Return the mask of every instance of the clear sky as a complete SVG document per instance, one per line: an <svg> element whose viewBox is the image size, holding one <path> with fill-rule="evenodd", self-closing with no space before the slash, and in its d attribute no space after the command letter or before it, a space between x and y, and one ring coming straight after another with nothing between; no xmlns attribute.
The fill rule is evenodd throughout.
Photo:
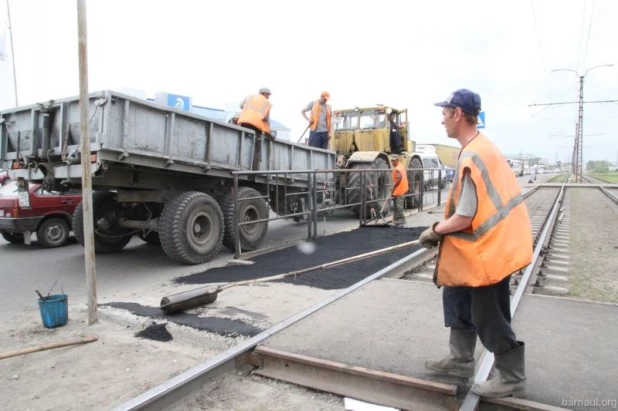
<svg viewBox="0 0 618 411"><path fill-rule="evenodd" d="M618 100L618 24L618 1L611 0L431 1L392 1L388 2L336 0L304 2L285 1L127 0L88 0L88 41L90 90L130 88L144 90L152 97L157 90L192 96L194 104L223 108L238 104L245 96L266 86L272 89L273 117L292 128L291 139L296 140L307 126L299 111L324 90L329 90L334 109L380 103L410 109L413 140L422 143L457 144L445 137L439 108L432 106L458 88L468 88L480 93L487 124L485 131L507 154L533 153L552 160L568 160L572 151L573 137L552 137L574 134L578 105L528 107L535 103L578 101L578 76L572 72L550 72L555 69L571 69L582 74L594 66L613 63L614 67L593 69L585 78L584 100ZM19 105L78 95L77 13L75 0L10 0ZM584 134L603 134L584 138L584 160L597 159L618 160L618 103L585 104ZM13 82L9 35L3 44L7 59L0 62L0 110L14 106ZM6 0L0 3L0 43L7 21Z"/></svg>

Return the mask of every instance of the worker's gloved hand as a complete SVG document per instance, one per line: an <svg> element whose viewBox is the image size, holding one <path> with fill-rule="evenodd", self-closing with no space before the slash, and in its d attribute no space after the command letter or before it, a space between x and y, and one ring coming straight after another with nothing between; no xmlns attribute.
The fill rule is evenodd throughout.
<svg viewBox="0 0 618 411"><path fill-rule="evenodd" d="M442 235L435 232L434 227L439 223L437 222L430 227L423 231L419 239L420 244L424 247L428 249L436 247L441 239Z"/></svg>

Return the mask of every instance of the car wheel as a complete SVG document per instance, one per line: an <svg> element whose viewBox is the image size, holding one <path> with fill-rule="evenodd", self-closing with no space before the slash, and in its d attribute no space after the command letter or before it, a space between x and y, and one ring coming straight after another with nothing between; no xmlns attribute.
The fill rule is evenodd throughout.
<svg viewBox="0 0 618 411"><path fill-rule="evenodd" d="M65 245L69 236L69 226L67 222L60 218L49 218L41 223L37 231L37 237L40 245L45 248L53 248Z"/></svg>

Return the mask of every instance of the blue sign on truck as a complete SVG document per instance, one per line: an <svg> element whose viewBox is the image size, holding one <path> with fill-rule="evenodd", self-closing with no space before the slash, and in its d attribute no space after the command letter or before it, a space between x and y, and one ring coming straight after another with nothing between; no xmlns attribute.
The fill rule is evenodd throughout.
<svg viewBox="0 0 618 411"><path fill-rule="evenodd" d="M167 105L174 108L178 110L190 112L191 105L190 98L191 97L177 95L173 94L167 94Z"/></svg>
<svg viewBox="0 0 618 411"><path fill-rule="evenodd" d="M191 97L167 93L158 92L154 94L156 103L164 105L181 111L190 112L192 111L192 102Z"/></svg>

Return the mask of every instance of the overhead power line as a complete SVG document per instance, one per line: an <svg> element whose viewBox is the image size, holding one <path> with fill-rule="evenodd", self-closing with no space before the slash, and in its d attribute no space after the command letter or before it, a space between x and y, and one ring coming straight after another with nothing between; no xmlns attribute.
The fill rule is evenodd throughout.
<svg viewBox="0 0 618 411"><path fill-rule="evenodd" d="M548 97L550 99L552 98L549 89L547 78L547 73L542 47L538 26L534 9L532 0L530 0L530 6L532 13L532 18L535 29L535 33L541 61L543 73L543 77Z"/></svg>

